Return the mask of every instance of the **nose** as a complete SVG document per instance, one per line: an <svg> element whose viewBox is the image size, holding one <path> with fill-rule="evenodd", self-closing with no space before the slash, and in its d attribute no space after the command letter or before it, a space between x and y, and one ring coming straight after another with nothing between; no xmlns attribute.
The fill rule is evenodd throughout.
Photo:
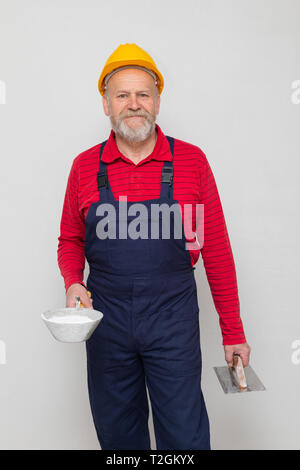
<svg viewBox="0 0 300 470"><path fill-rule="evenodd" d="M138 110L140 107L136 96L133 92L130 96L129 102L128 105L128 109L134 110Z"/></svg>

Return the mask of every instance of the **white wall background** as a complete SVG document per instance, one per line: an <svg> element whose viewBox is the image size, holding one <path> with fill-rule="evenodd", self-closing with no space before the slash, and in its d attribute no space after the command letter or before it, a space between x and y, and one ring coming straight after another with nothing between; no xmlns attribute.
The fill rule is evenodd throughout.
<svg viewBox="0 0 300 470"><path fill-rule="evenodd" d="M63 282L56 261L57 240L64 194L69 171L75 155L109 137L110 123L103 111L96 83L106 60L119 44L136 43L151 54L166 80L158 122L164 133L197 145L205 152L214 172L222 202L236 265L242 315L248 341L252 347L252 365L267 387L267 392L227 396L221 391L212 367L225 364L217 316L201 259L196 266L200 309L201 339L203 358L203 387L211 423L213 449L300 449L299 393L300 366L292 362L292 342L300 338L299 305L299 149L300 104L292 101L292 83L300 79L300 0L162 0L142 1L56 0L0 0L0 79L6 92L5 104L0 104L1 202L1 297L0 338L6 349L6 364L0 364L0 448L5 449L99 449L90 412L86 381L84 344L56 343L41 320L39 315L46 310L65 305ZM150 419L153 447L155 443Z"/></svg>

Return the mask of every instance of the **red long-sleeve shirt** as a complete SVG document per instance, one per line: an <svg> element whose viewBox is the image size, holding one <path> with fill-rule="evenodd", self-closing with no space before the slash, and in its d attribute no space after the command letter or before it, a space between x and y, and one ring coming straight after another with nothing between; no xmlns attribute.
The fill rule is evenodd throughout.
<svg viewBox="0 0 300 470"><path fill-rule="evenodd" d="M189 204L204 204L204 243L196 251L194 247L189 251L192 265L196 263L201 253L215 307L218 313L224 344L237 344L246 342L241 317L235 266L219 194L212 171L205 155L199 147L175 138L173 165L174 170L173 195L180 205ZM97 145L81 153L74 159L68 180L63 206L57 255L59 267L65 283L65 290L73 283L83 283L83 273L85 265L84 243L85 235L85 218L91 204L100 200L96 175L99 169L99 156L100 144ZM128 201L139 201L160 198L161 172L164 161L172 159L169 143L160 126L156 123L157 139L153 152L136 165L120 152L115 141L115 134L112 129L102 155L103 161L107 163L107 172L112 191L116 200L125 195Z"/></svg>

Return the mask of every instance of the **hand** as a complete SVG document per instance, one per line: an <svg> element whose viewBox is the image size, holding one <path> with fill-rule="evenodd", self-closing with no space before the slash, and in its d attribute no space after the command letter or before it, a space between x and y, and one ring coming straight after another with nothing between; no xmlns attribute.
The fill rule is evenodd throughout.
<svg viewBox="0 0 300 470"><path fill-rule="evenodd" d="M80 302L83 304L84 308L93 308L92 301L92 299L88 296L88 292L87 290L82 284L78 283L73 283L68 289L66 293L66 307L72 307L72 308L76 306L76 296L80 296Z"/></svg>
<svg viewBox="0 0 300 470"><path fill-rule="evenodd" d="M251 349L249 345L246 343L241 343L243 344L231 345L224 345L225 357L226 363L227 361L228 366L232 367L233 363L233 353L235 353L239 354L242 360L243 366L244 367L246 367L249 363L250 353Z"/></svg>

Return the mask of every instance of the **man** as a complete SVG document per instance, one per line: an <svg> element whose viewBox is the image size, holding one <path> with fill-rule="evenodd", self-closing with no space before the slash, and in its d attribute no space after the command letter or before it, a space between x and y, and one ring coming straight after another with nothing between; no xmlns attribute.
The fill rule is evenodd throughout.
<svg viewBox="0 0 300 470"><path fill-rule="evenodd" d="M77 156L74 160L68 182L63 209L58 249L58 263L65 282L67 307L75 306L75 297L79 296L84 305L102 311L104 317L86 344L89 398L98 439L102 449L150 449L148 422L148 404L145 383L149 389L157 449L210 449L209 421L201 388L201 355L199 337L199 312L194 266L201 253L216 308L219 315L226 361L231 365L233 353L239 353L245 367L249 361L250 348L246 341L240 316L235 267L221 204L213 175L205 155L197 146L165 135L155 121L160 107L160 97L164 84L163 78L151 57L134 43L119 46L109 58L99 78L99 90L102 96L104 112L110 118L112 129L108 139ZM175 221L182 206L204 204L204 244L196 249L187 249L187 237L182 217L180 224L184 230L180 239L174 235ZM157 204L169 209L170 237L163 237L161 224L163 217L153 217L152 209ZM90 270L86 286L82 281L86 256ZM142 216L139 220L141 233L136 235L137 206ZM154 227L159 231L153 236L146 229ZM89 290L93 300L86 295Z"/></svg>

